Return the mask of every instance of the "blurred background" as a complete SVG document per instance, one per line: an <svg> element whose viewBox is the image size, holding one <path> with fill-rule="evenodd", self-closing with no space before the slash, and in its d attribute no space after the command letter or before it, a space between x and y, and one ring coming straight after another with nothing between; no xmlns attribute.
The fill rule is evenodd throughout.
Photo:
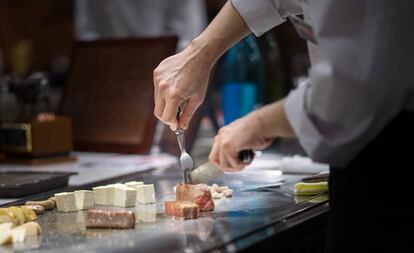
<svg viewBox="0 0 414 253"><path fill-rule="evenodd" d="M158 123L153 115L153 94L152 71L162 59L181 50L206 27L226 1L219 0L1 0L0 5L0 121L2 126L0 160L13 159L34 160L66 155L73 150L78 150L143 154L162 152L178 154L178 146L171 130ZM305 78L309 64L306 43L298 37L293 27L288 21L258 38L251 35L230 49L219 61L214 70L205 102L196 113L186 134L188 148L199 164L205 161L217 129L261 106L281 98ZM270 148L285 154L302 153L299 143L292 140L277 140Z"/></svg>

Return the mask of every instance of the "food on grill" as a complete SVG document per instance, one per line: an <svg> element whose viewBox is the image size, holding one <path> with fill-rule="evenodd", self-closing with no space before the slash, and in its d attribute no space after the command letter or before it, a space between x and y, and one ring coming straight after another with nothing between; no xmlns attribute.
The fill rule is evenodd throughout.
<svg viewBox="0 0 414 253"><path fill-rule="evenodd" d="M195 184L197 185L179 183L176 187L176 201L187 201L192 202L198 205L201 211L212 211L215 207L213 199L211 192L209 188L206 184Z"/></svg>
<svg viewBox="0 0 414 253"><path fill-rule="evenodd" d="M151 204L156 203L154 185L152 184L145 184L143 185L136 185L135 188L137 191L136 199L138 203L145 204Z"/></svg>
<svg viewBox="0 0 414 253"><path fill-rule="evenodd" d="M58 211L63 212L73 212L78 210L77 206L76 205L75 194L72 192L62 192L64 193L59 193L55 194L57 207Z"/></svg>
<svg viewBox="0 0 414 253"><path fill-rule="evenodd" d="M37 236L41 234L41 229L38 223L34 222L29 222L22 225L12 228L12 224L10 223L0 224L0 245L7 244L12 242L14 243L18 243L23 242L29 237Z"/></svg>
<svg viewBox="0 0 414 253"><path fill-rule="evenodd" d="M35 211L34 211L30 208L27 206L21 206L20 208L25 218L25 222L28 222L33 221L37 219L37 215L36 215Z"/></svg>
<svg viewBox="0 0 414 253"><path fill-rule="evenodd" d="M134 188L139 185L143 185L145 183L138 181L132 181L124 183L124 185L130 187Z"/></svg>
<svg viewBox="0 0 414 253"><path fill-rule="evenodd" d="M109 210L89 209L87 215L86 228L112 228L129 229L134 228L135 224L135 215L130 211L119 211Z"/></svg>
<svg viewBox="0 0 414 253"><path fill-rule="evenodd" d="M48 199L49 200L39 201L29 201L24 204L27 205L37 205L44 206L42 207L46 210L50 210L56 208L56 204L55 201Z"/></svg>
<svg viewBox="0 0 414 253"><path fill-rule="evenodd" d="M231 198L233 194L233 190L231 189L227 186L220 186L216 184L213 184L213 185L209 187L211 192L214 199L220 199L224 197Z"/></svg>
<svg viewBox="0 0 414 253"><path fill-rule="evenodd" d="M135 206L135 204L137 196L137 190L133 188L124 185L116 188L115 191L114 204L115 206L124 207L131 207Z"/></svg>
<svg viewBox="0 0 414 253"><path fill-rule="evenodd" d="M74 191L74 192L77 210L83 210L87 209L95 207L94 206L94 193L93 191L83 190Z"/></svg>
<svg viewBox="0 0 414 253"><path fill-rule="evenodd" d="M200 209L198 205L192 202L186 201L165 201L165 214L169 216L182 218L185 219L195 219L199 217L199 213Z"/></svg>
<svg viewBox="0 0 414 253"><path fill-rule="evenodd" d="M115 192L115 188L117 188L113 185L107 185L109 186L104 186L94 187L93 189L94 195L94 199L95 205L113 205L114 198Z"/></svg>

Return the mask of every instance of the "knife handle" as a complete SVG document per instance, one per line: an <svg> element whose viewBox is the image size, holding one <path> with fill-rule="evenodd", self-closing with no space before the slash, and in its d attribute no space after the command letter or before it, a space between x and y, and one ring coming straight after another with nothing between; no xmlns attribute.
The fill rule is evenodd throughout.
<svg viewBox="0 0 414 253"><path fill-rule="evenodd" d="M241 161L245 164L250 164L254 158L255 156L255 155L254 151L250 150L243 150L239 152L239 157L240 161Z"/></svg>

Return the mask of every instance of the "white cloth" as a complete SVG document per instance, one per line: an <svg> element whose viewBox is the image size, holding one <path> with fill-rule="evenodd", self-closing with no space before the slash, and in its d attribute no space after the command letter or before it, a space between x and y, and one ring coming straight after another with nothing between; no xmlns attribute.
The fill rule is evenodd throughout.
<svg viewBox="0 0 414 253"><path fill-rule="evenodd" d="M148 37L176 34L179 38L179 48L185 47L189 42L203 31L207 22L205 6L203 0L76 0L76 35L79 40L93 40L105 38Z"/></svg>
<svg viewBox="0 0 414 253"><path fill-rule="evenodd" d="M412 12L414 8L414 1L410 0L391 1L387 0L370 1L366 0L302 0L300 4L307 20L313 26L319 47L310 51L312 65L309 75L309 81L297 89L290 92L286 100L285 109L288 119L305 150L314 161L328 163L334 167L344 167L402 110L414 111L414 82L412 78L413 69L412 58L414 54L414 34L412 30L414 23ZM242 16L252 31L258 35L281 23L289 12L293 14L299 11L299 2L292 0L232 0L233 5Z"/></svg>
<svg viewBox="0 0 414 253"><path fill-rule="evenodd" d="M279 165L280 170L284 173L305 174L313 174L328 173L329 171L329 166L328 164L318 163L313 162L310 158L297 155L290 157L285 157L280 160Z"/></svg>

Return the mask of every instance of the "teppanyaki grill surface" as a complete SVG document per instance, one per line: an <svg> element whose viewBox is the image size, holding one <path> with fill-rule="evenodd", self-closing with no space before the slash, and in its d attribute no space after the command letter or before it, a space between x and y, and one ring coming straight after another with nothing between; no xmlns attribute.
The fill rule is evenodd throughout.
<svg viewBox="0 0 414 253"><path fill-rule="evenodd" d="M5 198L16 198L31 195L38 193L47 191L58 188L64 187L68 185L69 177L78 173L66 172L44 172L22 171L4 171L0 173L0 197Z"/></svg>

